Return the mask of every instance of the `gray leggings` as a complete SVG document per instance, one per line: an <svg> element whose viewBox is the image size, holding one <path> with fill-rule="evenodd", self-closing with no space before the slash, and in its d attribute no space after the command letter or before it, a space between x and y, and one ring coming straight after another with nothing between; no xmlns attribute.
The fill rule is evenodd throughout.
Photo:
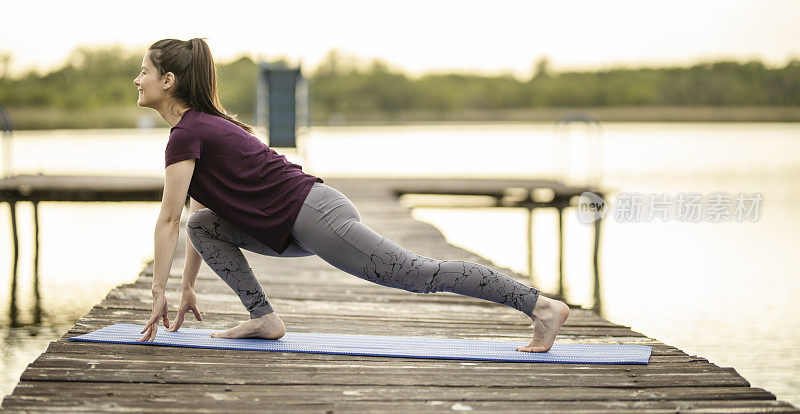
<svg viewBox="0 0 800 414"><path fill-rule="evenodd" d="M295 240L281 255L224 220L209 209L201 209L191 215L187 223L187 234L192 244L203 259L233 290L250 313L251 318L261 317L274 311L240 248L264 255L283 257L301 257L315 254L338 269L374 283L417 293L453 292L506 305L531 316L540 291L476 263L458 260L436 260L413 253L379 234L360 222L359 212L352 202L339 191L316 181L304 203L291 230Z"/></svg>

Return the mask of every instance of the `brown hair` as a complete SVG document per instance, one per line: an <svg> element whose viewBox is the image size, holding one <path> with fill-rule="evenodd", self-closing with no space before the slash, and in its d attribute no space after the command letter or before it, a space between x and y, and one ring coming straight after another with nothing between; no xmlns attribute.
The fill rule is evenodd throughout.
<svg viewBox="0 0 800 414"><path fill-rule="evenodd" d="M253 127L236 119L237 114L228 114L219 101L217 91L216 70L209 46L202 38L194 38L187 41L175 39L162 39L152 44L149 48L151 60L161 76L171 71L175 76L177 85L174 91L173 96L183 101L190 107L214 115L219 116L236 124L249 133L253 133Z"/></svg>

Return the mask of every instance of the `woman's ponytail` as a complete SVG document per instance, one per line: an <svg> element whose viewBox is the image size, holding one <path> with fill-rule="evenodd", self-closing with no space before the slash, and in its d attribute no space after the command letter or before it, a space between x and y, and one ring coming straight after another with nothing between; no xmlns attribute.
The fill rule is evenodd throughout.
<svg viewBox="0 0 800 414"><path fill-rule="evenodd" d="M253 127L236 119L236 114L230 115L223 107L218 97L216 74L216 69L210 49L206 42L201 38L194 38L187 41L183 41L175 39L163 39L150 46L151 59L162 77L166 72L171 72L175 75L177 85L173 96L183 101L190 107L224 118L236 124L249 133L253 133Z"/></svg>

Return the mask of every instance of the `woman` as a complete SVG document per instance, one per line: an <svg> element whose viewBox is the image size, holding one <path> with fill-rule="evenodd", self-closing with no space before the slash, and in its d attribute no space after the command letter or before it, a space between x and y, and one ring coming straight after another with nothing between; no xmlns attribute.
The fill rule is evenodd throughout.
<svg viewBox="0 0 800 414"><path fill-rule="evenodd" d="M420 293L447 291L500 303L521 311L533 319L533 338L530 344L516 350L528 352L548 352L570 311L564 303L541 296L539 290L529 287L479 264L455 260L436 260L418 255L385 238L360 222L359 212L349 199L317 177L303 172L301 166L291 163L252 135L252 127L227 114L218 99L214 61L205 40L196 38L188 41L165 39L152 44L143 58L141 74L133 81L139 90L138 106L155 109L171 127L165 154L165 183L162 204L155 230L153 297L153 312L140 341L154 341L160 318L169 331L177 331L189 311L202 320L196 301L194 283L202 258L233 290L250 313L250 320L213 336L231 338L251 337L277 339L285 335L285 325L274 311L242 253L240 248L266 255L282 257L318 256L338 269L378 284ZM187 222L187 243L181 302L175 323L169 326L165 288L178 238L180 220L187 193L190 197L190 216Z"/></svg>

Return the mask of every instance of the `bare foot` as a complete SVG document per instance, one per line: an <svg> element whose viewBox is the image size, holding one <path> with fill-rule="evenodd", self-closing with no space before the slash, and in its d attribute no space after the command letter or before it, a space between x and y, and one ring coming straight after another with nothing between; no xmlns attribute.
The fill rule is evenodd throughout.
<svg viewBox="0 0 800 414"><path fill-rule="evenodd" d="M534 329L533 338L531 342L528 346L517 348L516 351L529 352L546 352L550 350L561 327L569 316L569 308L565 303L545 297L540 295L534 308L532 318L534 322Z"/></svg>
<svg viewBox="0 0 800 414"><path fill-rule="evenodd" d="M248 320L235 327L223 332L216 333L212 333L211 336L217 338L250 338L279 339L285 335L285 325L275 312L257 318Z"/></svg>

